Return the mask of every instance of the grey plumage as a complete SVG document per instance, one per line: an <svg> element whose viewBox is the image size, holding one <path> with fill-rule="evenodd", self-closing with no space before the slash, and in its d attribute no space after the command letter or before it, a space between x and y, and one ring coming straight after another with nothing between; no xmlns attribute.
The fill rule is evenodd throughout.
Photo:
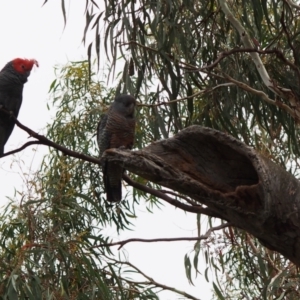
<svg viewBox="0 0 300 300"><path fill-rule="evenodd" d="M106 149L123 147L121 148L131 149L134 141L135 125L134 111L136 102L133 96L127 95L121 95L116 97L114 101L109 108L106 114L102 115L97 130L97 140L100 151L100 158ZM103 179L108 201L113 202L119 202L122 198L122 188L121 184L122 176L124 171L122 167L111 162L109 163L104 161L102 164Z"/></svg>

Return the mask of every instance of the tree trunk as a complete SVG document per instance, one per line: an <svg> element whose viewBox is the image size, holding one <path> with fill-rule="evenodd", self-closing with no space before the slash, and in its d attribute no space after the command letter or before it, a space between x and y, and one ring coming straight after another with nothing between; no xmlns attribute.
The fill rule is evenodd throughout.
<svg viewBox="0 0 300 300"><path fill-rule="evenodd" d="M283 169L233 137L222 132L199 126L192 126L183 130L174 137L156 142L139 151L128 151L113 149L106 151L105 155L106 159L120 163L128 170L144 178L190 197L195 201L204 205L223 219L228 221L238 228L245 230L258 238L266 247L279 252L296 264L300 267L300 221L299 217L300 201L300 185L297 179Z"/></svg>

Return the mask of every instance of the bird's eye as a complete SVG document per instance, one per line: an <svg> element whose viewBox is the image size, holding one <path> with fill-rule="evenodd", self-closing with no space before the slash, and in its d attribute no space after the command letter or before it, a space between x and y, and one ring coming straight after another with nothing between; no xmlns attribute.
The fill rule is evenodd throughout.
<svg viewBox="0 0 300 300"><path fill-rule="evenodd" d="M21 65L22 69L25 69L25 66L23 65Z"/></svg>

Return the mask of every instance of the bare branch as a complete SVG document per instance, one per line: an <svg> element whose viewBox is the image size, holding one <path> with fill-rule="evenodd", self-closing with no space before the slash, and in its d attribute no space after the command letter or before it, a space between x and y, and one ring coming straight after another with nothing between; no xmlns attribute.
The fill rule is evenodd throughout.
<svg viewBox="0 0 300 300"><path fill-rule="evenodd" d="M188 237L168 238L147 239L134 238L112 243L108 243L96 245L91 247L92 248L107 247L118 245L120 245L121 246L117 249L119 250L126 244L132 242L145 242L149 243L158 242L163 242L184 241L198 241L206 239L208 239L212 232L222 229L223 229L232 225L231 223L227 222L227 223L214 227L210 228L205 234L200 236L201 237Z"/></svg>
<svg viewBox="0 0 300 300"><path fill-rule="evenodd" d="M3 108L0 108L0 111L2 111L10 115L14 120L17 126L28 133L30 136L39 140L39 144L48 146L60 151L65 154L70 156L90 162L98 164L102 163L101 162L101 160L97 158L92 157L69 149L56 143L55 143L44 136L37 133L31 129L20 123L14 115L10 112ZM8 155L7 153L5 156Z"/></svg>
<svg viewBox="0 0 300 300"><path fill-rule="evenodd" d="M172 196L178 197L185 200L187 202L193 206L199 206L199 204L194 201L183 195L181 195L170 190L161 190L162 193L167 194L174 195Z"/></svg>
<svg viewBox="0 0 300 300"><path fill-rule="evenodd" d="M151 194L165 201L174 206L182 209L189 212L196 213L202 213L214 217L221 217L209 209L208 208L204 208L200 205L195 205L193 206L187 205L176 200L159 191L143 185L132 180L131 178L124 174L123 179L130 185L141 190ZM46 145L54 148L62 152L67 155L87 161L98 164L100 164L101 160L90 156L73 151L65 147L53 142L44 136L40 135L24 125L19 122L14 116L14 115L3 108L0 108L3 111L9 114L14 118L16 125L25 131L31 136L39 140L39 144Z"/></svg>
<svg viewBox="0 0 300 300"><path fill-rule="evenodd" d="M124 181L125 181L130 185L138 189L150 194L163 200L176 207L188 212L200 214L201 213L210 216L219 218L220 217L218 214L207 208L204 208L200 205L192 205L194 206L187 205L168 196L164 193L162 192L146 186L137 182L133 180L128 176L124 174L123 177Z"/></svg>
<svg viewBox="0 0 300 300"><path fill-rule="evenodd" d="M24 145L14 150L4 153L2 156L0 154L0 158L14 154L21 151L22 150L23 150L28 147L32 145L38 145L42 144L41 142L37 141L31 141L24 144Z"/></svg>

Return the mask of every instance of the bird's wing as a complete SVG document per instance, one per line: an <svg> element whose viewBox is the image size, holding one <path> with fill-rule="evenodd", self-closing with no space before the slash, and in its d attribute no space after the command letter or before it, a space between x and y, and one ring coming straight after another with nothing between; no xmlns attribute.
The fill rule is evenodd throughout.
<svg viewBox="0 0 300 300"><path fill-rule="evenodd" d="M13 118L8 114L2 111L0 111L0 154L3 154L4 150L4 146L6 143L12 132L15 125L15 122ZM0 88L0 106L9 111L13 111L14 114L17 118L20 105L17 102L17 108L14 107L14 101L11 101L11 98L5 90L6 89L1 89L1 85Z"/></svg>
<svg viewBox="0 0 300 300"><path fill-rule="evenodd" d="M107 114L102 114L99 121L97 129L97 142L99 147L100 153L100 157L101 157L104 151L109 148L110 141L109 132L107 132L106 127L108 116Z"/></svg>
<svg viewBox="0 0 300 300"><path fill-rule="evenodd" d="M122 195L121 184L121 180L123 172L122 168L114 164L103 161L101 164L103 175L103 181L105 190L107 194L107 200L111 202L120 202ZM100 157L102 156L105 150L110 148L111 138L112 134L106 127L108 118L108 114L102 114L100 118L97 129L97 140L100 151Z"/></svg>
<svg viewBox="0 0 300 300"><path fill-rule="evenodd" d="M0 105L4 105L3 106L6 110L11 111L13 112L15 117L18 117L19 110L21 106L22 102L22 100L23 84L19 84L17 83L15 84L11 82L11 79L8 73L4 71L0 72Z"/></svg>

